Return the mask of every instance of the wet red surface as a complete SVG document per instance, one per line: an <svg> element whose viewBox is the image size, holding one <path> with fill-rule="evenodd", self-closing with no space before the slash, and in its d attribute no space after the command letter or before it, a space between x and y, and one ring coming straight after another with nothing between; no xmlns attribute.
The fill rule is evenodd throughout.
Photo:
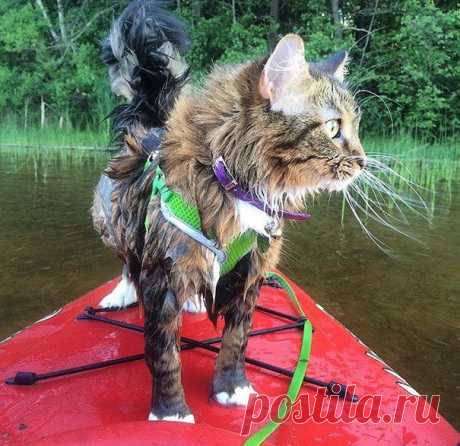
<svg viewBox="0 0 460 446"><path fill-rule="evenodd" d="M194 349L182 352L183 380L187 402L195 415L196 425L173 423L155 423L147 421L151 388L149 372L143 361L139 361L45 381L29 386L0 385L0 444L51 444L55 445L92 444L98 445L119 444L153 445L166 444L241 444L245 438L240 436L245 412L244 408L221 406L209 399L209 388L214 365L215 353ZM20 371L33 371L39 373L140 353L144 347L142 334L98 322L75 320L87 305L96 305L116 284L113 280L69 304L51 318L35 324L0 345L0 376L2 380ZM296 287L303 307L315 327L308 375L326 381L332 380L356 386L356 394L362 397L366 395L381 396L380 414L395 416L398 396L409 396L406 390L396 383L402 379L387 370L382 361L367 355L368 349L337 321L316 306L313 300ZM436 423L418 423L415 414L418 400L427 414L429 406L422 397L417 397L415 402L407 404L400 423L364 422L357 419L347 422L343 420L318 422L311 418L301 424L288 419L265 444L307 445L456 445L460 440L458 433L442 418ZM249 339L248 356L291 369L295 366L300 345L300 331L290 330ZM247 374L258 393L268 395L271 400L286 393L290 379L248 365ZM181 335L200 340L213 337L219 334L204 315L184 315ZM295 315L295 311L282 290L263 287L260 301L262 305ZM135 308L117 313L109 313L111 317L137 324L142 324L139 308ZM257 312L254 323L255 329L280 325L286 321ZM300 395L308 396L312 410L316 391L314 386L304 385ZM339 401L335 413L357 404ZM251 432L261 427L262 422L252 426Z"/></svg>

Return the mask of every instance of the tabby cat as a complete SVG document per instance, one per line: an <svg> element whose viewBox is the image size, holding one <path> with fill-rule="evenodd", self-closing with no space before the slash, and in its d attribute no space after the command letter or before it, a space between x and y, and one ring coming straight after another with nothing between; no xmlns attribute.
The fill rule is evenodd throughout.
<svg viewBox="0 0 460 446"><path fill-rule="evenodd" d="M189 45L183 24L154 1L139 0L130 4L115 24L103 48L103 60L108 63L113 93L126 97L127 103L116 108L112 115L122 150L110 162L96 190L92 212L95 226L108 246L114 248L123 262L123 279L112 293L100 303L104 306L125 306L140 297L145 316L145 355L154 381L149 420L195 421L183 393L178 339L182 309L206 309L212 322L223 316L225 323L222 344L211 385L212 398L223 404L246 404L253 389L245 376L244 357L253 313L264 274L278 263L282 241L283 216L296 215L304 206L304 199L311 193L344 189L365 169L366 159L358 134L359 110L344 80L348 55L343 51L319 62L306 62L303 40L296 34L285 35L269 56L238 65L216 67L201 88L183 87L188 75L182 56ZM223 251L241 234L254 233L257 240L230 271L223 274L217 254L169 221L162 210L160 196L151 193L158 166L162 169L168 188L198 210L202 236L216 241L216 246ZM216 170L218 159L234 183L230 188L219 180ZM245 200L231 188L236 185L254 200Z"/></svg>

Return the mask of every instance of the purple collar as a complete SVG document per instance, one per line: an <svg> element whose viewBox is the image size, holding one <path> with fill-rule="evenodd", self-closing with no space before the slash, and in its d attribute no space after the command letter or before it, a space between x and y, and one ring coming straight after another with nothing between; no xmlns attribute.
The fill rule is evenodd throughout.
<svg viewBox="0 0 460 446"><path fill-rule="evenodd" d="M272 216L276 214L282 218L294 220L306 220L312 216L307 213L283 211L277 213L271 208L260 200L255 197L250 193L242 189L229 171L222 157L218 157L214 163L213 168L216 178L226 191L232 192L235 197L250 204Z"/></svg>

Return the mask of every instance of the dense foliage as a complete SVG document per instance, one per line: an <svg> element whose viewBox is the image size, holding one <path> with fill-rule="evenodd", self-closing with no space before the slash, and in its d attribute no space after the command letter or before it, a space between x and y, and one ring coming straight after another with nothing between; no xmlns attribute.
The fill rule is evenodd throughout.
<svg viewBox="0 0 460 446"><path fill-rule="evenodd" d="M351 55L349 78L365 110L364 127L377 133L403 130L433 137L457 133L460 127L460 12L456 1L404 0L397 2L386 0L177 0L171 6L189 22L193 45L188 57L196 80L215 63L230 63L265 54L281 35L291 31L301 34L306 41L307 59L317 59L335 50L347 48ZM126 4L128 0L0 0L0 113L3 120L13 119L21 126L59 124L66 127L83 128L97 128L112 105L112 99L108 90L105 69L99 61L99 45L113 20Z"/></svg>

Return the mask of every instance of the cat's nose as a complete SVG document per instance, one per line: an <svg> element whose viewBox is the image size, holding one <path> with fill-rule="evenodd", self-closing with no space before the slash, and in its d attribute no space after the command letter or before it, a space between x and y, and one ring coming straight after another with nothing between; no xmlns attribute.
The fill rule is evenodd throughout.
<svg viewBox="0 0 460 446"><path fill-rule="evenodd" d="M356 160L357 164L362 168L360 169L364 169L366 168L368 164L367 159L366 157L358 157Z"/></svg>
<svg viewBox="0 0 460 446"><path fill-rule="evenodd" d="M357 143L355 143L351 151L351 154L353 158L354 158L361 169L365 169L367 166L367 159L366 154L363 147L362 146L358 141Z"/></svg>

